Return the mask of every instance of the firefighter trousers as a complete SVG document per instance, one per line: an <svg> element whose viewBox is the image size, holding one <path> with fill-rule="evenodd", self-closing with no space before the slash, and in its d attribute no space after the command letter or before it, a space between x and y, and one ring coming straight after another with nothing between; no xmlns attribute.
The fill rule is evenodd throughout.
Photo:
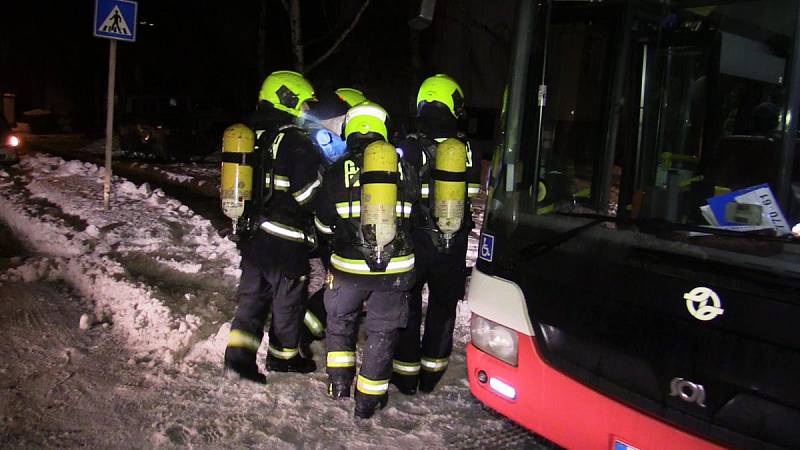
<svg viewBox="0 0 800 450"><path fill-rule="evenodd" d="M367 331L367 337L358 378L357 389L363 393L371 395L384 395L387 391L392 368L392 358L399 331L406 324L408 309L408 293L404 291L376 291L362 290L353 282L335 280L326 287L324 301L327 312L326 348L327 352L327 371L331 382L351 385L355 376L356 366L355 352L358 333L358 321L361 311L366 307L365 323Z"/></svg>
<svg viewBox="0 0 800 450"><path fill-rule="evenodd" d="M310 296L306 305L306 308L302 318L301 337L302 344L306 345L310 344L313 340L322 339L325 335L325 326L327 319L327 313L324 304L324 294L325 288L323 287Z"/></svg>
<svg viewBox="0 0 800 450"><path fill-rule="evenodd" d="M305 309L302 319L302 325L300 329L300 336L301 346L303 346L310 352L307 348L312 341L324 338L327 319L327 313L324 303L324 294L326 283L309 297ZM330 268L330 254L323 254L320 259L326 271Z"/></svg>
<svg viewBox="0 0 800 450"><path fill-rule="evenodd" d="M416 265L417 277L409 299L409 314L407 326L401 330L394 357L392 379L398 387L407 386L414 392L419 381L421 390L426 390L423 381L427 382L430 389L437 383L447 368L453 345L453 335L458 302L464 297L466 274L465 259L466 247L462 251L457 251L450 255L434 252L418 251ZM424 335L421 340L422 308L422 290L427 283L428 289L428 302L425 317Z"/></svg>
<svg viewBox="0 0 800 450"><path fill-rule="evenodd" d="M225 355L225 363L243 366L255 364L256 354L263 337L264 328L271 306L272 312L272 320L269 329L269 356L285 360L290 359L298 354L299 328L307 295L308 277L288 278L278 269L262 266L243 258L241 267L242 271L237 294L238 304Z"/></svg>

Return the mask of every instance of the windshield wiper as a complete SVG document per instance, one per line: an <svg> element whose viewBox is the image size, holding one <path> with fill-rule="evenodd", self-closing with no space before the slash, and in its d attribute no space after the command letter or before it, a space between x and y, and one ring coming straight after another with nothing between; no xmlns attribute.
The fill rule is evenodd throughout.
<svg viewBox="0 0 800 450"><path fill-rule="evenodd" d="M654 230L659 231L679 231L694 232L698 233L740 238L744 237L749 239L767 241L796 244L800 243L800 240L794 237L790 234L783 237L754 233L753 230L740 231L701 225L684 224L680 224L660 219L629 219L625 222L633 224L641 229L650 231ZM571 217L585 218L611 222L617 221L616 217L597 214L569 213L565 212L556 212L555 214Z"/></svg>
<svg viewBox="0 0 800 450"><path fill-rule="evenodd" d="M598 224L603 222L616 221L616 217L597 215L599 214L572 214L555 212L557 214L583 218L592 219L590 222L571 229L562 233L557 234L548 239L530 244L522 248L517 254L518 257L524 259L530 259L538 255L546 252L579 235Z"/></svg>

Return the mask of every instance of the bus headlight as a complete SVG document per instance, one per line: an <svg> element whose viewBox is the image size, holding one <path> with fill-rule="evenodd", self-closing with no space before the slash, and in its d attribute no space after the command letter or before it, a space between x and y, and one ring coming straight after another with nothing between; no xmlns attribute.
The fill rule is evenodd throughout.
<svg viewBox="0 0 800 450"><path fill-rule="evenodd" d="M471 343L481 350L511 365L516 366L518 357L518 336L516 331L503 326L477 315L473 315L471 322Z"/></svg>

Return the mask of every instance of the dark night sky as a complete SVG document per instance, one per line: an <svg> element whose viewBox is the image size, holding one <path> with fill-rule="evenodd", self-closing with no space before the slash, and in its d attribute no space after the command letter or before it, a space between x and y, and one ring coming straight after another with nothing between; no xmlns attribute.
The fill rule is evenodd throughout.
<svg viewBox="0 0 800 450"><path fill-rule="evenodd" d="M130 95L164 95L188 97L204 107L239 113L253 108L261 80L269 71L292 67L288 16L278 0L207 1L139 0L138 42L118 44L117 94L120 99ZM478 0L439 0L434 25L419 35L418 57L414 59L413 32L406 24L419 7L419 1L373 0L358 24L337 53L307 75L318 89L355 85L400 117L409 112L419 80L442 70L454 75L465 89L468 105L497 108L507 67L508 46L514 2L485 2ZM69 118L73 128L92 132L102 128L108 58L108 41L92 36L94 0L48 0L36 2L15 2L4 5L6 24L0 28L0 89L16 93L18 111L45 107ZM310 62L323 53L348 23L363 0L302 0L304 42L308 42L305 59ZM262 6L266 6L264 62L258 63L259 19ZM259 73L260 65L268 72Z"/></svg>

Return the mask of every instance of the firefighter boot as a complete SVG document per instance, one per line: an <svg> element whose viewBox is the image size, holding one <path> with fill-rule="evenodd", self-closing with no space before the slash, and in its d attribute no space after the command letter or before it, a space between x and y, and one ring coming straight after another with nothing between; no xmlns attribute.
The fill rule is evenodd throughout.
<svg viewBox="0 0 800 450"><path fill-rule="evenodd" d="M227 347L225 353L224 368L223 372L226 378L234 378L238 377L247 380L262 384L266 384L266 376L260 373L255 362L256 353L246 349L233 347Z"/></svg>
<svg viewBox="0 0 800 450"><path fill-rule="evenodd" d="M266 359L266 368L270 371L281 372L310 373L316 371L316 363L310 358L306 358L298 354L289 359L281 359L269 354Z"/></svg>
<svg viewBox="0 0 800 450"><path fill-rule="evenodd" d="M418 375L401 375L395 372L391 375L390 383L396 386L399 391L403 394L408 396L415 395L417 391L418 379Z"/></svg>
<svg viewBox="0 0 800 450"><path fill-rule="evenodd" d="M379 395L364 394L356 389L355 396L355 408L354 413L355 417L363 419L368 419L372 417L376 411L385 407L388 402L388 393L384 393Z"/></svg>
<svg viewBox="0 0 800 450"><path fill-rule="evenodd" d="M437 384L441 379L443 377L444 371L433 372L422 370L419 377L419 391L423 393L428 393L432 392Z"/></svg>
<svg viewBox="0 0 800 450"><path fill-rule="evenodd" d="M301 326L299 333L299 344L300 354L306 357L310 358L313 356L313 352L310 346L314 342L315 338L307 328Z"/></svg>
<svg viewBox="0 0 800 450"><path fill-rule="evenodd" d="M351 384L343 382L330 380L328 384L328 394L332 399L337 400L347 398L349 398L351 394Z"/></svg>

